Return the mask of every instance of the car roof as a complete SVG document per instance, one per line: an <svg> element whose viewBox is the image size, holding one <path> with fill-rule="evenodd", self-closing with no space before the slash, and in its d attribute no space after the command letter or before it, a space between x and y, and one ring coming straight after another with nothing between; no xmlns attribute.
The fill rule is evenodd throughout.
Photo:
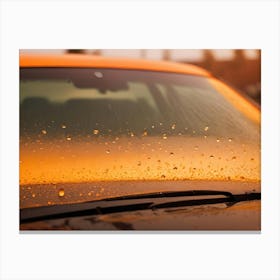
<svg viewBox="0 0 280 280"><path fill-rule="evenodd" d="M207 71L195 65L172 62L161 61L140 59L117 58L92 55L78 54L46 54L24 53L20 53L20 68L41 67L62 67L89 68L102 68L127 69L153 71L165 72L182 73L186 74L204 76L208 77L212 75Z"/></svg>

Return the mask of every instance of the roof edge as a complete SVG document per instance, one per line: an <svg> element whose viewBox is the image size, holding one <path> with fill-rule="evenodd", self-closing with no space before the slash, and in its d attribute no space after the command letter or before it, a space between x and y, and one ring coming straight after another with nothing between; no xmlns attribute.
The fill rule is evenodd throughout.
<svg viewBox="0 0 280 280"><path fill-rule="evenodd" d="M160 61L154 60L138 59L134 59L118 57L105 57L92 55L78 54L48 54L20 53L19 62L21 68L34 67L62 67L93 68L107 68L120 69L143 70L166 72L179 73L211 77L211 73L204 69L200 67L191 64L187 64L175 62Z"/></svg>

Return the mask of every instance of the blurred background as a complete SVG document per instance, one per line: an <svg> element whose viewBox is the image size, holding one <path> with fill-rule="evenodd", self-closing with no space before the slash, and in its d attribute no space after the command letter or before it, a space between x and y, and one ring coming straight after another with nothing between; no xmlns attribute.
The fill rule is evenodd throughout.
<svg viewBox="0 0 280 280"><path fill-rule="evenodd" d="M76 53L118 57L140 58L147 59L172 61L184 63L189 63L200 66L210 71L213 75L226 82L235 88L240 90L252 98L258 103L261 104L261 50L253 49L206 49L202 50L196 49L193 50L189 49L77 49L59 50L53 49L51 50L23 50L20 52L67 53Z"/></svg>

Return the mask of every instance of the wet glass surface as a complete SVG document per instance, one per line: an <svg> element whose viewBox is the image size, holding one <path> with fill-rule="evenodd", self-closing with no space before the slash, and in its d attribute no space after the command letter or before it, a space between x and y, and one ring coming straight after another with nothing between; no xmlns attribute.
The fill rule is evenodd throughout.
<svg viewBox="0 0 280 280"><path fill-rule="evenodd" d="M130 70L88 69L27 68L21 69L20 96L20 186L24 188L41 185L48 187L56 185L55 191L58 198L67 198L65 189L59 189L62 184L77 183L134 181L158 181L207 180L259 182L260 178L260 111L230 88L215 79L180 74ZM38 198L39 193L29 193L33 199ZM154 187L150 187L146 192L152 192ZM129 191L134 192L132 183ZM51 205L55 200L49 200ZM21 194L21 201L25 199Z"/></svg>

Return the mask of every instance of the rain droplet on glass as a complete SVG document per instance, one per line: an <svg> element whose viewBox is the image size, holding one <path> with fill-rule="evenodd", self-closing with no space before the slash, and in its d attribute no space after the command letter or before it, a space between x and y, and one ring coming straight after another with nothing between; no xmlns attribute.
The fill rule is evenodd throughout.
<svg viewBox="0 0 280 280"><path fill-rule="evenodd" d="M64 189L59 189L58 194L59 197L64 197L65 193Z"/></svg>
<svg viewBox="0 0 280 280"><path fill-rule="evenodd" d="M103 73L101 72L96 71L95 73L94 71L94 75L98 78L103 78Z"/></svg>

